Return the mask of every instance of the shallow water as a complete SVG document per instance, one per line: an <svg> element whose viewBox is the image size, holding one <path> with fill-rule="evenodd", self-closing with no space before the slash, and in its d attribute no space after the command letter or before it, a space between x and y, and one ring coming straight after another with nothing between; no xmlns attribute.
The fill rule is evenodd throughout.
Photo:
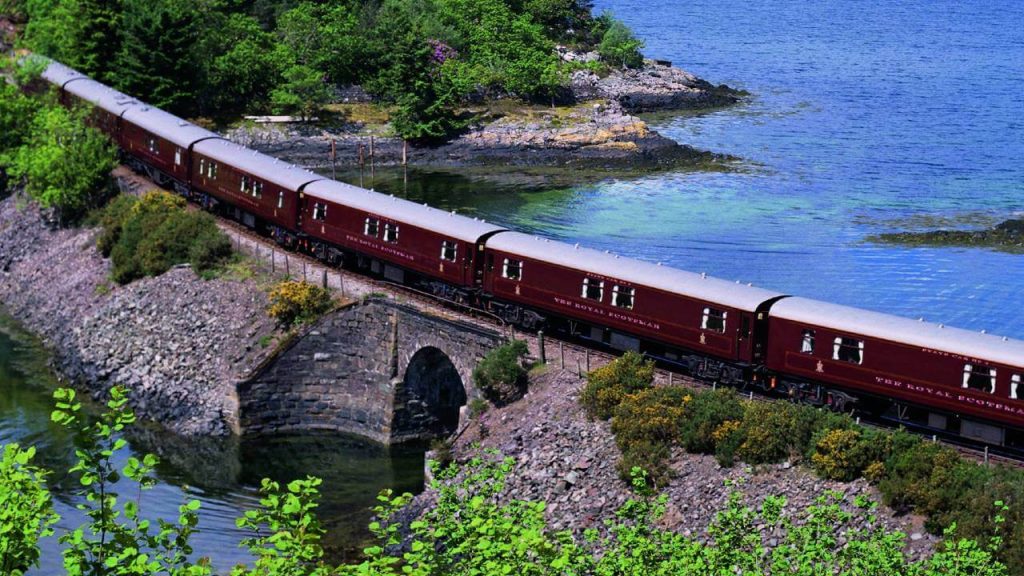
<svg viewBox="0 0 1024 576"><path fill-rule="evenodd" d="M710 113L651 117L651 126L680 142L745 158L737 172L680 172L545 191L522 181L498 185L485 180L412 173L408 185L386 175L364 183L449 209L454 209L531 232L795 294L1024 338L1024 312L1018 288L1024 281L1024 257L977 249L896 247L867 244L864 238L877 232L927 228L930 224L984 226L1024 212L1024 3L1005 0L981 3L923 0L865 2L598 0L596 10L610 9L645 39L647 55L668 60L713 82L744 88L754 94L750 103Z"/></svg>
<svg viewBox="0 0 1024 576"><path fill-rule="evenodd" d="M423 481L423 448L411 447L390 449L352 437L339 435L291 435L242 440L186 439L141 426L128 431L129 451L121 455L122 464L130 454L155 453L161 457L156 487L142 496L141 508L149 518L177 519L177 507L189 498L201 501L200 533L193 538L196 556L209 556L224 574L235 564L252 560L237 544L246 534L235 527L234 520L259 503L258 487L265 476L281 482L312 475L324 478L319 518L328 532L324 542L332 561L339 562L356 556L369 536L366 527L379 490L389 487L399 492L421 490ZM36 463L54 471L48 479L62 520L57 526L57 534L82 524L83 516L75 509L74 480L66 472L73 464L73 439L66 431L50 422L51 395L58 382L46 365L48 355L38 342L0 311L0 444L16 442L37 447ZM57 537L43 539L41 566L30 574L46 575L63 573ZM121 486L120 492L134 497L135 492Z"/></svg>

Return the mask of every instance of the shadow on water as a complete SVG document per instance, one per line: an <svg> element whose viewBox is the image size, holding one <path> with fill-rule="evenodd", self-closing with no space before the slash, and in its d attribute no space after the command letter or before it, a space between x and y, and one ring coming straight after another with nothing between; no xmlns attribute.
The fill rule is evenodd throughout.
<svg viewBox="0 0 1024 576"><path fill-rule="evenodd" d="M235 527L234 520L258 504L258 487L265 476L282 483L312 475L323 478L319 516L327 532L323 542L332 564L357 559L370 535L367 528L378 492L387 487L401 493L422 491L425 445L387 447L352 436L313 433L239 438L187 438L171 434L153 425L141 423L124 432L130 449L119 455L119 466L130 456L151 452L160 456L157 485L144 496L142 508L147 517L173 519L181 502L194 497L201 502L200 534L193 542L197 556L210 556L214 565L224 571L237 563L252 560L236 545L246 535ZM74 443L72 435L50 421L53 391L60 383L47 364L49 356L39 341L0 311L0 443L16 442L37 447L36 463L54 472L47 478L63 520L58 525L58 534L81 524L84 519L77 509L76 480L67 473L74 463ZM60 573L60 551L55 537L42 541L42 566L32 574ZM127 485L117 489L127 494ZM95 414L94 405L86 408Z"/></svg>

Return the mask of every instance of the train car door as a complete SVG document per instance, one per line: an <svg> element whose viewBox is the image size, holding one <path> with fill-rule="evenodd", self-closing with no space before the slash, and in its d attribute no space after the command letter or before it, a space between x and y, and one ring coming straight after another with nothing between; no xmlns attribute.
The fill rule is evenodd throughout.
<svg viewBox="0 0 1024 576"><path fill-rule="evenodd" d="M771 305L787 296L780 296L762 303L758 306L755 312L753 338L752 363L756 365L759 364L764 364L768 351L769 325L770 309Z"/></svg>

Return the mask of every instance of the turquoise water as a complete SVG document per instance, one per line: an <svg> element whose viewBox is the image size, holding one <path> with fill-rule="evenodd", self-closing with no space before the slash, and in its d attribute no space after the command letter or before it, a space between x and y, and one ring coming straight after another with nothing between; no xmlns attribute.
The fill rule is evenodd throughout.
<svg viewBox="0 0 1024 576"><path fill-rule="evenodd" d="M157 453L161 459L156 487L142 496L141 509L149 518L177 519L177 507L189 498L201 501L200 533L192 539L197 556L209 556L224 574L235 564L252 560L237 544L246 534L235 527L234 520L258 504L260 479L269 477L281 482L312 475L324 478L319 516L328 533L323 541L332 561L340 562L355 556L369 537L367 528L378 491L389 486L399 492L421 490L423 482L423 448L390 448L342 435L291 435L242 440L185 439L138 425L128 431L129 451L121 455L122 464L130 454ZM73 437L50 421L52 391L59 384L46 364L48 356L40 344L0 311L0 445L13 442L37 447L36 463L54 472L48 479L61 520L57 527L58 534L81 525L84 519L76 508L75 479L67 473L74 461ZM41 567L29 573L40 576L63 573L58 541L53 536L42 541ZM121 485L119 492L134 498L135 491Z"/></svg>
<svg viewBox="0 0 1024 576"><path fill-rule="evenodd" d="M918 0L861 2L598 0L596 10L610 9L645 39L647 55L668 60L709 80L745 89L754 94L749 104L705 114L649 118L652 127L678 141L744 158L739 170L727 173L675 173L554 190L459 179L439 176L409 183L412 197L560 239L805 296L1024 338L1024 311L1018 289L1024 282L1024 257L971 249L914 249L866 244L870 233L927 227L932 224L984 226L1024 212L1024 3L1015 1L965 2Z"/></svg>

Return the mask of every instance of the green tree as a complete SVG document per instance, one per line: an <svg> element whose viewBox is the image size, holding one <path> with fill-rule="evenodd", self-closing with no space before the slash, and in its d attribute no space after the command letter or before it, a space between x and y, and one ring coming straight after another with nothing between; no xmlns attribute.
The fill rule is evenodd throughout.
<svg viewBox="0 0 1024 576"><path fill-rule="evenodd" d="M6 82L0 82L0 166L10 163L14 154L25 142L30 134L34 115L39 106L38 102L29 97L16 86Z"/></svg>
<svg viewBox="0 0 1024 576"><path fill-rule="evenodd" d="M281 81L282 68L288 57L287 48L279 44L273 34L264 31L254 18L241 14L226 14L213 13L203 29L202 40L196 48L204 65L201 102L204 112L223 113L241 111L263 111L269 106L270 90Z"/></svg>
<svg viewBox="0 0 1024 576"><path fill-rule="evenodd" d="M181 506L176 524L159 519L155 525L140 515L141 494L155 484L153 469L159 461L151 453L142 458L130 457L122 468L115 466L115 455L128 445L120 435L124 428L135 421L135 416L127 406L127 394L123 388L113 387L104 413L91 422L81 414L81 406L73 390L61 388L54 392L55 408L52 414L53 421L75 432L77 464L69 470L78 480L78 495L84 502L78 505L88 519L85 525L62 535L64 566L68 576L148 576L154 574L166 574L170 576L207 576L212 573L205 561L195 565L189 558L192 552L189 540L197 530L199 501L191 500ZM115 488L123 476L137 485L137 497L120 504Z"/></svg>
<svg viewBox="0 0 1024 576"><path fill-rule="evenodd" d="M119 48L119 35L121 11L121 0L27 0L25 7L29 19L25 32L25 43L35 51L45 54L98 79L108 81L115 77L112 73L114 61Z"/></svg>
<svg viewBox="0 0 1024 576"><path fill-rule="evenodd" d="M86 124L84 110L69 110L59 106L49 106L38 111L33 119L27 141L18 151L10 170L12 176L25 179L27 193L43 207L55 209L60 222L72 222L84 215L86 211L97 205L104 196L109 184L109 173L116 165L115 149L106 136Z"/></svg>
<svg viewBox="0 0 1024 576"><path fill-rule="evenodd" d="M300 64L292 64L283 71L283 82L271 91L271 106L277 112L298 113L303 121L313 118L321 107L330 100L331 93L325 82L323 73L307 66Z"/></svg>
<svg viewBox="0 0 1024 576"><path fill-rule="evenodd" d="M201 13L197 5L189 0L124 0L124 10L121 22L122 43L116 59L117 74L115 83L118 88L153 105L180 115L192 115L198 110L197 101L200 64L197 60L195 46L200 36Z"/></svg>
<svg viewBox="0 0 1024 576"><path fill-rule="evenodd" d="M525 391L527 382L527 372L522 363L522 359L528 354L527 342L520 340L515 340L490 351L474 369L472 375L474 382L483 393L498 404L505 404L521 397Z"/></svg>
<svg viewBox="0 0 1024 576"><path fill-rule="evenodd" d="M604 35L598 47L598 51L602 58L612 65L627 68L637 68L643 65L643 57L640 51L644 46L644 42L636 38L628 27L619 20L611 19L611 23Z"/></svg>
<svg viewBox="0 0 1024 576"><path fill-rule="evenodd" d="M3 445L3 452L0 458L0 575L21 576L28 569L37 564L40 553L37 540L53 533L51 526L60 519L53 510L51 496L45 485L46 472L31 463L36 451L34 447L23 449L17 444Z"/></svg>
<svg viewBox="0 0 1024 576"><path fill-rule="evenodd" d="M276 32L281 41L293 54L297 63L325 73L332 83L352 82L357 75L357 69L363 64L360 60L362 42L357 30L358 23L357 14L344 3L324 3L304 2L284 13L277 19Z"/></svg>

